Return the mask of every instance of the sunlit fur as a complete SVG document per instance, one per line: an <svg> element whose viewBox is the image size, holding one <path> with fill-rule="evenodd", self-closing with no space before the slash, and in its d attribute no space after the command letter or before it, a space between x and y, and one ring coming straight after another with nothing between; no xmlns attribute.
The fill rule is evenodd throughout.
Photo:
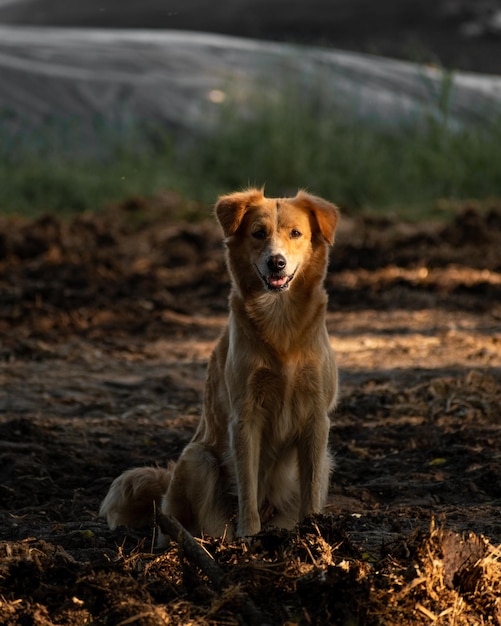
<svg viewBox="0 0 501 626"><path fill-rule="evenodd" d="M251 189L218 198L216 215L224 233L227 250L227 262L232 281L229 321L209 361L203 412L197 431L177 462L165 470L146 468L126 472L114 481L101 507L101 513L112 527L122 524L139 525L152 516L153 500L165 513L172 514L194 534L247 536L257 533L264 524L289 528L307 515L321 511L326 501L332 462L328 449L329 411L334 407L337 390L337 367L325 325L326 294L323 287L329 247L333 243L338 214L335 206L324 200L301 191L293 198L266 198L261 190Z"/></svg>

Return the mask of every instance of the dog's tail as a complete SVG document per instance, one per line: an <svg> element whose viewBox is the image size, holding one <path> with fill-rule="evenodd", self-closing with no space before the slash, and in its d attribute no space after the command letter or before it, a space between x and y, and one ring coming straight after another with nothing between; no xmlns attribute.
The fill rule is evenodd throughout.
<svg viewBox="0 0 501 626"><path fill-rule="evenodd" d="M118 526L123 525L138 528L154 524L155 509L160 510L162 498L167 491L175 465L171 462L167 468L160 468L146 467L127 470L114 480L100 508L99 515L106 518L110 528L114 529Z"/></svg>

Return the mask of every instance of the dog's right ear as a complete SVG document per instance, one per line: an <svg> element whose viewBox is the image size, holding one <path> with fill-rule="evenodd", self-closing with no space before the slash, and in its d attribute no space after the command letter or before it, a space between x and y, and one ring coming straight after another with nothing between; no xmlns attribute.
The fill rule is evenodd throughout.
<svg viewBox="0 0 501 626"><path fill-rule="evenodd" d="M228 195L220 196L215 207L215 212L218 220L223 230L225 237L229 237L235 234L239 227L246 212L250 206L258 204L264 199L263 189L249 189L241 192L236 192Z"/></svg>

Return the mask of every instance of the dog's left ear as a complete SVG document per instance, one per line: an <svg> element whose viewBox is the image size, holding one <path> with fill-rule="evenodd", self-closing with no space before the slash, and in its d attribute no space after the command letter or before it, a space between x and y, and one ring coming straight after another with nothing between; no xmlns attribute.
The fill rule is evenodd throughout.
<svg viewBox="0 0 501 626"><path fill-rule="evenodd" d="M235 234L239 227L246 212L250 206L259 204L264 198L262 189L250 189L219 197L215 207L215 212L218 220L223 230L225 237L229 237Z"/></svg>
<svg viewBox="0 0 501 626"><path fill-rule="evenodd" d="M339 212L337 207L333 204L319 197L310 194L304 191L300 190L295 197L291 201L292 204L303 207L311 212L315 218L322 236L327 243L331 245L334 243L334 236L339 217Z"/></svg>

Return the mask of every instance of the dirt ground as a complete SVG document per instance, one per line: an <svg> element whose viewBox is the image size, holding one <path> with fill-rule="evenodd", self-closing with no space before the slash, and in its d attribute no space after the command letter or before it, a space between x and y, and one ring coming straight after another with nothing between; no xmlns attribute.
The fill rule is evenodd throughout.
<svg viewBox="0 0 501 626"><path fill-rule="evenodd" d="M2 219L0 226L0 623L4 624L347 624L501 624L501 458L501 205L480 211L474 204L463 207L451 224L409 225L388 218L344 217L332 255L326 284L330 297L328 325L341 371L341 398L332 420L331 447L337 458L326 514L308 520L291 532L268 530L248 543L206 539L198 543L210 554L219 574L214 577L175 538L165 551L154 548L155 531L109 530L96 513L112 479L128 467L160 464L176 458L190 437L199 417L207 359L225 321L228 285L219 230L210 218L202 223L182 223L171 218L178 198L168 195L150 200L136 199L98 216L81 216L67 222L48 217L32 221Z"/></svg>

